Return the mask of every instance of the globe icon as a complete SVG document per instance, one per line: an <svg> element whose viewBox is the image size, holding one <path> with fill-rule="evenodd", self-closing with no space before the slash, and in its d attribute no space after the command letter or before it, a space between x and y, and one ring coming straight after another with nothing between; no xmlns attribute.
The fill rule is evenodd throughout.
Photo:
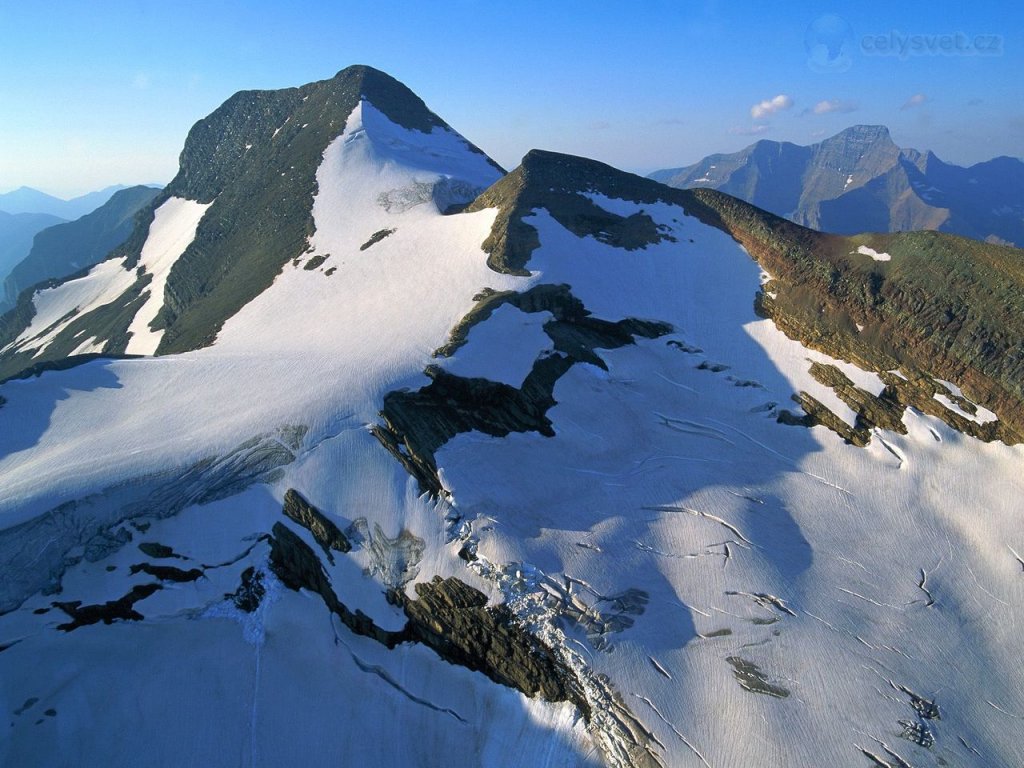
<svg viewBox="0 0 1024 768"><path fill-rule="evenodd" d="M810 24L805 33L804 42L808 57L808 66L815 72L846 72L853 64L852 54L854 45L854 33L849 23L841 17L833 14L829 14L820 17Z"/></svg>

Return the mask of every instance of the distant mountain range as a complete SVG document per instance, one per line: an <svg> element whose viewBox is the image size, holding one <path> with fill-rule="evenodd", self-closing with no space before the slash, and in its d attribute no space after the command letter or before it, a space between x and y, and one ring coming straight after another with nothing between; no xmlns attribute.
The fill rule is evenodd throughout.
<svg viewBox="0 0 1024 768"><path fill-rule="evenodd" d="M114 185L109 187L70 199L63 199L30 187L24 186L10 192L0 195L0 211L12 214L25 213L43 213L58 217L64 220L74 220L93 211L108 201L115 192L125 189L125 185Z"/></svg>
<svg viewBox="0 0 1024 768"><path fill-rule="evenodd" d="M3 292L0 296L0 312L10 308L24 289L47 280L63 278L97 263L123 242L133 231L135 214L159 193L159 189L141 185L118 190L100 207L74 221L61 223L53 217L42 214L27 214L7 215L11 219L30 217L52 220L55 225L44 229L29 240L30 249L5 271L0 265L0 276L3 280ZM0 244L7 245L8 241L0 235Z"/></svg>
<svg viewBox="0 0 1024 768"><path fill-rule="evenodd" d="M885 126L855 125L819 143L806 146L767 140L759 141L737 153L712 155L691 166L656 171L648 177L676 188L710 188L722 191L805 226L833 233L885 232L930 229L1003 244L1024 245L1024 162L1016 158L1000 157L965 168L944 162L933 153L897 147Z"/></svg>

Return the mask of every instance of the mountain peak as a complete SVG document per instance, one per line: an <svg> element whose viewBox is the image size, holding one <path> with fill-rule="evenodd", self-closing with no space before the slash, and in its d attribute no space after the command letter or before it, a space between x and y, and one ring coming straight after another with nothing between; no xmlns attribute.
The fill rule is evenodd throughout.
<svg viewBox="0 0 1024 768"><path fill-rule="evenodd" d="M819 146L840 143L880 144L896 146L887 127L883 125L855 125L845 129L821 142Z"/></svg>
<svg viewBox="0 0 1024 768"><path fill-rule="evenodd" d="M437 211L467 202L505 172L454 131L405 85L381 71L362 65L342 69L335 77L292 88L238 92L190 130L181 154L179 174L141 212L132 235L108 258L137 278L105 311L118 317L95 334L106 352L177 352L212 344L225 321L270 287L288 263L295 265L315 249L313 236L327 225L314 222L314 201L319 197L365 207L366 219L377 221L382 232L392 223L384 214L400 213L427 202ZM146 258L161 231L180 232L186 244L165 265ZM44 355L62 355L73 341L62 325L56 346L47 341ZM89 309L75 316L75 322L86 325L96 319ZM344 164L338 160L340 146L351 146ZM19 323L31 322L28 306ZM374 232L357 235L365 242ZM332 213L346 206L330 204ZM318 253L322 263L331 252Z"/></svg>
<svg viewBox="0 0 1024 768"><path fill-rule="evenodd" d="M367 65L352 65L340 71L331 80L305 87L313 90L328 83L337 83L344 89L348 83L357 83L361 97L367 99L393 122L406 128L423 132L429 132L436 127L447 127L446 123L433 113L417 95L403 83L385 72Z"/></svg>
<svg viewBox="0 0 1024 768"><path fill-rule="evenodd" d="M881 125L858 124L848 127L836 135L846 134L863 137L870 138L886 139L890 138L890 132L887 126Z"/></svg>

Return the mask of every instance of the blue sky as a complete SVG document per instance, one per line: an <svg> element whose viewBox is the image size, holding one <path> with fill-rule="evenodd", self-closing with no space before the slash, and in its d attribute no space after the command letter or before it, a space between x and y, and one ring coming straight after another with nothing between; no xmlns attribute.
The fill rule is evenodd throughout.
<svg viewBox="0 0 1024 768"><path fill-rule="evenodd" d="M733 151L762 138L809 143L856 123L886 123L898 144L933 150L949 161L968 164L1002 154L1024 156L1024 11L1017 4L978 1L963 5L939 2L788 3L778 9L747 2L497 2L478 0L406 3L225 1L28 3L23 0L0 0L0 192L25 184L65 196L115 183L166 182L173 176L187 129L239 89L286 87L328 77L351 63L371 64L390 73L415 90L432 109L507 168L533 146L584 155L636 172L687 164L715 151ZM812 44L838 28L841 56L815 59Z"/></svg>

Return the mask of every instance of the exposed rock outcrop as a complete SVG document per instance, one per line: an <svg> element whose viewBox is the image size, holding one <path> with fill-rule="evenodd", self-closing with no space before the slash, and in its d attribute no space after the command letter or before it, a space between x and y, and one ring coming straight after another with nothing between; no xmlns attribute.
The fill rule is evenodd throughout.
<svg viewBox="0 0 1024 768"><path fill-rule="evenodd" d="M390 648L406 640L405 632L390 632L377 626L370 617L358 610L354 612L339 600L321 563L312 549L296 534L283 524L274 523L271 538L270 567L276 576L291 590L306 589L320 596L327 608L340 619L343 624L356 634L369 637Z"/></svg>
<svg viewBox="0 0 1024 768"><path fill-rule="evenodd" d="M134 609L134 605L163 588L158 583L134 585L127 594L116 600L100 604L82 606L80 601L58 602L51 603L70 617L73 621L58 625L58 629L69 632L81 627L102 622L109 625L117 620L130 621L140 621L145 617Z"/></svg>
<svg viewBox="0 0 1024 768"><path fill-rule="evenodd" d="M258 608L264 597L266 590L263 578L263 573L251 566L242 571L240 585L234 593L225 594L225 597L231 600L237 608L247 613L252 613Z"/></svg>
<svg viewBox="0 0 1024 768"><path fill-rule="evenodd" d="M400 599L409 621L407 631L411 638L428 646L449 662L481 672L496 682L521 691L531 697L539 696L548 701L571 701L588 720L590 707L574 674L539 640L520 628L507 608L503 605L488 608L486 595L455 578L442 579L435 576L434 581L415 585L417 600Z"/></svg>
<svg viewBox="0 0 1024 768"><path fill-rule="evenodd" d="M652 204L662 198L662 185L617 170L597 161L533 149L522 159L522 164L479 196L464 210L475 211L497 207L499 211L490 234L482 246L490 256L487 264L497 271L528 276L526 265L532 253L540 244L536 229L523 220L536 209L544 208L561 224L579 237L591 236L612 246L633 250L674 238L648 215L640 212L624 217L603 209L585 194L592 189L610 197Z"/></svg>
<svg viewBox="0 0 1024 768"><path fill-rule="evenodd" d="M203 576L203 570L196 568L186 570L170 566L155 565L148 563L140 563L130 566L131 575L142 573L153 576L161 581L169 581L179 583L195 581Z"/></svg>
<svg viewBox="0 0 1024 768"><path fill-rule="evenodd" d="M348 539L336 524L332 521L294 489L288 489L284 495L283 514L310 531L329 559L333 563L332 550L343 553L349 552L352 547Z"/></svg>

